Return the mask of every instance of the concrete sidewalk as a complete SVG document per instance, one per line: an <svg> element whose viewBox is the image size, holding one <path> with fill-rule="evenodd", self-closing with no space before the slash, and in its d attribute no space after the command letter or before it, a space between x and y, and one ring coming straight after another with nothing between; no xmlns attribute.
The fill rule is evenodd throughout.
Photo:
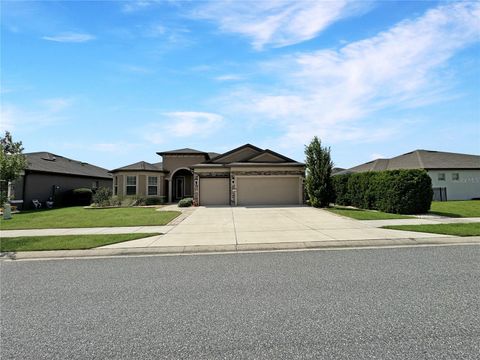
<svg viewBox="0 0 480 360"><path fill-rule="evenodd" d="M396 219L376 220L361 220L360 222L366 225L374 227L380 227L394 225L412 225L435 224L444 224L467 223L476 223L480 222L480 217L466 218L460 218L433 217L429 218Z"/></svg>

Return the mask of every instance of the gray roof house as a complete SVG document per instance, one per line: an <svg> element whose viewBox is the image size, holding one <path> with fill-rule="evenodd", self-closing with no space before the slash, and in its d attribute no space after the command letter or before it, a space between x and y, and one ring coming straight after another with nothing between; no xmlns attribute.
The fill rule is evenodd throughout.
<svg viewBox="0 0 480 360"><path fill-rule="evenodd" d="M303 194L304 164L268 149L262 149L250 144L246 144L221 154L201 151L189 148L158 152L162 158L162 162L153 164L142 162L128 165L111 171L114 176L113 191L117 195L162 196L169 202L177 201L185 197L193 197L196 203L200 205L297 205L303 203Z"/></svg>
<svg viewBox="0 0 480 360"><path fill-rule="evenodd" d="M434 191L434 199L443 200L466 200L476 198L480 198L480 156L478 155L456 153L426 150L416 150L388 159L377 159L336 173L336 175L369 171L395 170L398 169L425 169L431 178Z"/></svg>
<svg viewBox="0 0 480 360"><path fill-rule="evenodd" d="M68 191L78 188L87 188L112 187L112 175L105 169L88 163L75 160L47 152L35 152L33 153L26 153L27 165L23 175L13 184L12 191L14 202L23 201L23 208L30 208L34 199L43 202L53 197L57 205L61 205L62 200Z"/></svg>

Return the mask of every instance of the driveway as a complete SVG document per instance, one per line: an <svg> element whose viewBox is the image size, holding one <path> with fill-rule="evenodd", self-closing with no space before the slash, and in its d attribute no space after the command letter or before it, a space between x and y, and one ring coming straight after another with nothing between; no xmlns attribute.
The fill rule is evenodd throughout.
<svg viewBox="0 0 480 360"><path fill-rule="evenodd" d="M173 227L164 235L105 246L105 248L178 246L213 245L229 245L287 243L350 240L348 241L367 240L444 237L443 235L380 229L366 223L336 215L324 210L301 206L287 207L198 207L193 212L177 225Z"/></svg>

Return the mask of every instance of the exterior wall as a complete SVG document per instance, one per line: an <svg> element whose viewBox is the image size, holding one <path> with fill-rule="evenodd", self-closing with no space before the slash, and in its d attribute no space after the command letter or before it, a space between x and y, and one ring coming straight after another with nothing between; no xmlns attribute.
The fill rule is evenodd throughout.
<svg viewBox="0 0 480 360"><path fill-rule="evenodd" d="M171 175L172 172L180 168L188 168L191 166L205 161L206 159L204 155L187 155L173 154L171 155L163 155L163 169L169 171Z"/></svg>
<svg viewBox="0 0 480 360"><path fill-rule="evenodd" d="M32 207L32 200L36 199L43 202L53 195L53 186L58 186L59 188L55 190L55 195L58 205L61 200L70 190L78 188L92 188L94 184L98 181L98 187L112 187L112 180L108 179L88 177L72 176L59 174L43 173L26 173L23 180L24 183L22 187L16 186L15 191L15 199L20 200L24 199L24 204L23 208L27 209ZM25 192L22 194L23 187Z"/></svg>
<svg viewBox="0 0 480 360"><path fill-rule="evenodd" d="M149 196L147 188L148 182L148 176L155 176L158 178L157 183L157 195L149 195L152 197L163 196L167 196L164 184L164 173L144 171L125 171L119 172L113 174L114 178L118 175L118 189L117 196L126 196L126 176L137 176L137 183L136 196ZM114 191L115 184L113 180L112 186L114 194Z"/></svg>
<svg viewBox="0 0 480 360"><path fill-rule="evenodd" d="M432 180L432 188L441 187L447 187L447 200L469 200L473 198L480 198L480 170L462 170L447 169L443 170L428 170L428 174ZM459 180L452 180L452 173L459 173ZM438 180L438 174L445 174L445 181Z"/></svg>

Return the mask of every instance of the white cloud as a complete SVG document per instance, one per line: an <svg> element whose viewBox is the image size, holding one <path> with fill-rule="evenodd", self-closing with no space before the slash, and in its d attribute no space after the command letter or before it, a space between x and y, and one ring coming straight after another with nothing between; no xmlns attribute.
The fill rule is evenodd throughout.
<svg viewBox="0 0 480 360"><path fill-rule="evenodd" d="M401 22L389 30L367 39L351 43L337 50L333 49L299 53L264 64L261 72L269 72L274 78L275 87L266 90L242 89L225 97L225 107L248 117L270 121L287 134L279 141L289 146L292 142L302 144L315 134L328 138L329 142L342 141L378 141L387 139L400 130L400 125L381 118L374 120L374 115L380 111L417 107L437 101L451 98L451 88L454 84L451 71L447 69L448 62L456 53L480 39L480 3L456 3L440 6L415 19Z"/></svg>
<svg viewBox="0 0 480 360"><path fill-rule="evenodd" d="M154 5L158 4L161 2L158 0L129 0L131 1L126 1L122 2L122 11L127 13L139 11L147 9Z"/></svg>
<svg viewBox="0 0 480 360"><path fill-rule="evenodd" d="M213 1L199 7L191 14L194 18L210 20L218 23L221 29L226 32L238 33L251 39L252 45L255 49L259 50L268 45L279 47L290 45L312 39L334 22L346 17L365 11L372 6L370 1L356 2L344 0L330 1L298 1L278 0L276 1Z"/></svg>
<svg viewBox="0 0 480 360"><path fill-rule="evenodd" d="M192 112L171 112L163 113L161 122L149 124L145 137L149 141L155 144L161 144L172 138L193 137L205 137L215 132L218 128L222 126L224 120L222 116L217 114L206 112Z"/></svg>
<svg viewBox="0 0 480 360"><path fill-rule="evenodd" d="M215 80L220 81L236 81L243 80L243 77L239 75L233 74L224 74L226 75L221 75L214 78Z"/></svg>
<svg viewBox="0 0 480 360"><path fill-rule="evenodd" d="M95 39L95 36L91 35L92 34L85 33L65 32L67 33L56 34L58 35L47 36L43 36L42 39L50 41L66 43L81 43L90 41Z"/></svg>

